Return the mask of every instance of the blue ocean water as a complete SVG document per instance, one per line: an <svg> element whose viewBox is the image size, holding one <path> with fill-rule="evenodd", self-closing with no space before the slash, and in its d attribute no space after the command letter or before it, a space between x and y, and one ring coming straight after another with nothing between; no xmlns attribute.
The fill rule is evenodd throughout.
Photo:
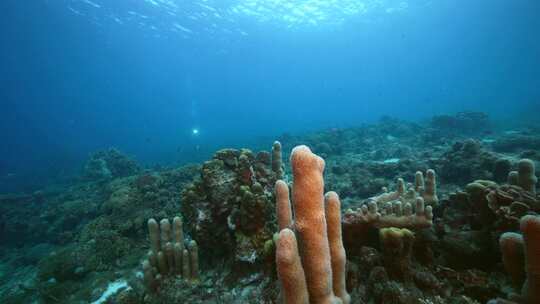
<svg viewBox="0 0 540 304"><path fill-rule="evenodd" d="M228 146L247 146L261 138L271 139L285 132L291 133L330 127L352 126L377 120L382 114L412 120L425 119L435 114L472 110L486 112L496 119L519 121L537 119L540 108L540 38L539 2L533 0L419 1L369 0L203 0L190 1L168 0L42 0L26 1L4 0L0 49L1 104L0 133L0 191L15 191L29 189L75 173L90 152L114 146L145 164L174 164L205 160L216 148Z"/></svg>

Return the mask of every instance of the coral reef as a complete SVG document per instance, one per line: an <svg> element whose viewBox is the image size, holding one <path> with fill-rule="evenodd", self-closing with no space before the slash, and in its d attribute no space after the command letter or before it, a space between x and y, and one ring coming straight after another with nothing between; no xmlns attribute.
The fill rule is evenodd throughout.
<svg viewBox="0 0 540 304"><path fill-rule="evenodd" d="M24 284L18 283L22 280L15 276L5 284L14 283L15 287L10 289L10 298L26 299L22 302L42 301L46 303L74 303L81 299L92 299L98 297L97 293L108 280L112 280L121 270L136 266L144 250L140 245L145 235L145 221L153 215L165 217L174 215L180 207L178 198L184 185L192 180L198 170L198 166L187 166L180 168L141 172L137 175L119 178L90 180L85 178L84 183L75 183L61 189L46 189L37 197L33 195L7 198L0 206L5 215L2 242L8 252L19 246L36 249L32 255L38 258L25 254L19 258L30 261L27 269L33 271L36 275L25 274L26 278L35 278L35 280L24 279Z"/></svg>
<svg viewBox="0 0 540 304"><path fill-rule="evenodd" d="M106 179L130 176L137 174L140 170L140 168L137 163L123 154L117 149L112 148L107 150L97 152L91 155L84 167L83 176L88 180Z"/></svg>
<svg viewBox="0 0 540 304"><path fill-rule="evenodd" d="M451 266L461 269L475 267L486 270L491 269L499 262L499 257L497 240L502 233L519 230L520 218L527 214L539 212L538 198L518 185L501 184L488 180L476 180L465 187L464 191L459 191L452 193L442 201L442 209L438 212L442 215L440 224L437 228L442 238L441 244L443 249L441 257ZM521 166L522 176L528 176L526 184L529 185L532 178L530 166L518 165L524 163L531 164L526 160L520 160L517 165L519 171ZM508 173L508 179L518 184L518 171Z"/></svg>
<svg viewBox="0 0 540 304"><path fill-rule="evenodd" d="M325 162L306 147L294 148L291 158L294 178L292 186L294 190L292 198L295 208L291 208L287 184L279 180L276 184L276 198L279 227L281 231L277 244L276 257L278 274L282 284L282 292L286 303L311 303L337 303L346 302L361 303L373 300L377 303L446 303L445 299L473 303L472 298L486 300L496 293L495 285L484 272L462 272L434 264L432 232L433 221L432 206L425 206L423 195L432 205L438 201L434 171L427 173L427 187L423 174L417 172L415 183L408 185L408 190L403 180L399 180L397 189L372 198L350 217L371 228L379 228L378 239L374 244L368 240L353 239L344 247L352 254L347 264L347 280L343 279L342 265L346 253L334 254L332 248L339 252L343 244L341 240L333 241L332 227L339 218L339 213L335 214L338 200L337 194L330 192L323 203L323 185L322 172ZM378 203L383 204L395 201L388 210L378 213ZM342 281L347 287L347 295L335 297L342 291L335 286L343 286ZM347 211L343 220L344 233L347 226ZM396 203L398 199L406 201L405 208ZM415 233L399 225L417 229ZM415 211L410 201L418 204ZM378 242L381 251L369 246L377 246ZM350 246L361 247L357 252Z"/></svg>
<svg viewBox="0 0 540 304"><path fill-rule="evenodd" d="M456 132L470 134L480 133L489 129L490 125L489 117L486 113L478 112L466 111L464 112L460 112L454 115L439 115L432 117L431 124L432 128L440 129L449 132Z"/></svg>
<svg viewBox="0 0 540 304"><path fill-rule="evenodd" d="M466 183L475 179L493 179L493 169L498 159L496 155L484 149L482 145L479 141L472 139L466 139L468 140L455 142L452 146L440 159L436 161L435 168L440 174L441 179L448 183L451 182L461 184Z"/></svg>
<svg viewBox="0 0 540 304"><path fill-rule="evenodd" d="M480 216L479 218L483 227L491 227L498 231L511 230L516 230L519 226L519 222L520 218L530 212L540 212L540 200L536 195L535 185L537 181L535 174L535 170L534 163L527 159L523 159L518 162L518 171L511 171L508 175L508 184L499 185L495 182L483 180L478 180L467 185L466 190L469 197L468 199L470 203Z"/></svg>
<svg viewBox="0 0 540 304"><path fill-rule="evenodd" d="M68 184L43 189L31 193L0 194L0 303L110 303L133 304L182 303L296 303L330 302L411 304L426 303L485 303L492 299L499 303L537 303L536 239L540 206L535 168L540 157L534 147L537 131L490 132L482 115L463 113L451 119L467 121L467 130L447 129L448 120L437 118L426 124L406 122L385 116L376 124L344 129L334 128L303 135L285 135L267 152L254 153L246 149L222 149L204 164L180 167L144 169L115 150L98 152L91 157L82 176ZM308 144L324 161L304 146L294 149L289 162L289 149L302 144Z"/></svg>
<svg viewBox="0 0 540 304"><path fill-rule="evenodd" d="M515 152L531 150L540 150L540 139L537 135L527 134L515 134L511 133L496 140L493 144L493 149L498 152Z"/></svg>

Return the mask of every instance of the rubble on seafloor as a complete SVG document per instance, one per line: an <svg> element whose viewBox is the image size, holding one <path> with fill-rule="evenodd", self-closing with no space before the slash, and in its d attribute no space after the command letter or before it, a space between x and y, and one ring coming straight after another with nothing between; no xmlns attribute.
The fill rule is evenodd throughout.
<svg viewBox="0 0 540 304"><path fill-rule="evenodd" d="M302 135L284 135L266 151L256 152L246 149L222 149L202 165L189 165L173 169L146 170L114 148L93 154L83 169L80 179L62 189L45 189L28 194L0 194L0 302L8 303L294 303L295 295L284 280L289 274L305 283L305 291L295 298L317 304L321 295L314 287L331 268L337 276L328 278L334 297L345 303L538 303L538 250L540 198L536 190L539 135L526 131L493 131L487 118L480 113L466 112L458 114L435 117L426 125L385 118L373 125L344 129L333 129ZM303 198L324 204L322 190L332 190L326 206L334 211L327 214L328 240L320 245L295 224L295 219L309 218L313 212L302 212ZM314 179L301 177L305 172L300 164L295 174L289 158L292 147L305 144L324 162L319 174L315 171L315 180L324 181L324 189L310 186ZM290 221L276 216L276 200L282 199L292 195ZM283 265L294 262L291 242L297 237L301 274L284 270ZM315 273L303 253L307 250L317 253L311 260L325 266ZM346 259L320 261L340 253L341 247L346 251ZM303 242L308 242L315 247L305 250ZM312 223L313 229L323 229ZM341 212L334 212L341 204Z"/></svg>

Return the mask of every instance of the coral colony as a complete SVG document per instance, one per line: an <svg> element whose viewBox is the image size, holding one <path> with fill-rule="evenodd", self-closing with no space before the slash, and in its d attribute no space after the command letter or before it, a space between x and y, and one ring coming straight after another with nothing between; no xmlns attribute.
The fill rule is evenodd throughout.
<svg viewBox="0 0 540 304"><path fill-rule="evenodd" d="M63 189L46 189L30 194L0 196L1 240L6 249L0 264L0 287L2 303L118 303L122 304L155 303L352 303L441 304L445 303L540 304L540 204L535 167L540 159L538 132L522 131L483 133L489 125L486 114L465 112L434 117L431 122L420 124L385 118L373 125L346 129L333 129L299 136L285 135L273 144L270 151L253 152L247 149L224 149L202 164L173 168L144 169L116 149L95 153L89 158L79 179Z"/></svg>

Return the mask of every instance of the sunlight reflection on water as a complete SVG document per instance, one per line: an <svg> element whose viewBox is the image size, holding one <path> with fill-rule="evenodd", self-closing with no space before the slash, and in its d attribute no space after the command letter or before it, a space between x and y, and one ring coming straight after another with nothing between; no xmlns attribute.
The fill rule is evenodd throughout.
<svg viewBox="0 0 540 304"><path fill-rule="evenodd" d="M399 0L236 0L232 1L204 0L189 1L171 0L132 0L121 3L102 0L66 0L67 8L74 14L87 17L98 26L110 22L123 26L134 25L139 28L153 32L155 36L166 36L172 34L177 34L185 38L193 38L200 34L249 36L249 30L242 23L253 21L260 23L267 23L281 28L296 29L336 26L340 25L352 18L362 17L368 19L375 14L393 14L406 11L409 7L408 2ZM138 5L125 5L133 3Z"/></svg>

